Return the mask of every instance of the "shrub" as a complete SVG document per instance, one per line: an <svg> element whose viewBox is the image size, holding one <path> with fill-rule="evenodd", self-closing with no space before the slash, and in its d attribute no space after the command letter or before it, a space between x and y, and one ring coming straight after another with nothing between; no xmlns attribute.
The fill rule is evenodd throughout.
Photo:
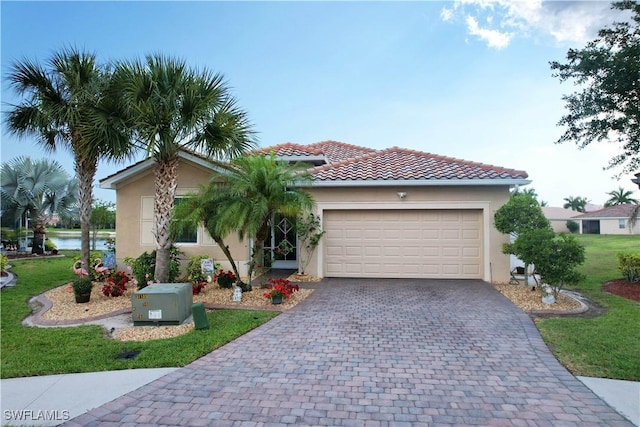
<svg viewBox="0 0 640 427"><path fill-rule="evenodd" d="M142 289L156 281L155 280L154 276L155 272L156 250L149 252L145 252L138 257L134 259L130 257L125 258L124 261L127 265L131 266L133 273L138 285L138 289ZM180 271L179 256L181 253L177 248L173 247L171 249L171 256L169 264L169 282L174 282L178 276Z"/></svg>
<svg viewBox="0 0 640 427"><path fill-rule="evenodd" d="M233 272L229 270L225 272L224 270L220 269L217 274L216 278L218 285L222 288L231 288L233 284L237 279Z"/></svg>
<svg viewBox="0 0 640 427"><path fill-rule="evenodd" d="M115 271L107 277L106 282L102 289L102 293L106 296L117 297L123 295L126 290L126 286L131 279L132 279L130 275L125 272L121 271Z"/></svg>
<svg viewBox="0 0 640 427"><path fill-rule="evenodd" d="M5 271L6 268L8 264L8 258L5 256L1 254L0 255L0 271Z"/></svg>
<svg viewBox="0 0 640 427"><path fill-rule="evenodd" d="M93 284L89 277L83 276L73 280L72 285L75 295L83 295L91 292Z"/></svg>
<svg viewBox="0 0 640 427"><path fill-rule="evenodd" d="M635 283L640 282L640 254L622 253L617 253L617 257L619 265L619 269L623 275L626 280L631 283Z"/></svg>
<svg viewBox="0 0 640 427"><path fill-rule="evenodd" d="M562 234L554 238L541 240L537 243L536 247L537 253L533 261L544 282L550 285L556 300L561 289L566 285L575 285L585 278L577 271L577 267L583 263L585 259L585 249L573 236L566 234Z"/></svg>
<svg viewBox="0 0 640 427"><path fill-rule="evenodd" d="M286 299L289 299L291 295L295 292L299 290L299 285L291 285L289 280L280 278L281 279L269 279L270 284L266 287L267 291L263 293L263 296L270 299L274 297L278 297Z"/></svg>
<svg viewBox="0 0 640 427"><path fill-rule="evenodd" d="M210 281L208 275L203 274L202 271L201 261L205 259L209 259L211 257L204 255L199 256L195 256L191 257L189 263L187 267L188 280L193 283L197 282ZM214 275L216 270L218 270L222 267L216 263L214 266Z"/></svg>
<svg viewBox="0 0 640 427"><path fill-rule="evenodd" d="M45 242L44 247L45 245L45 251L50 252L51 252L57 249L56 245L49 239L46 239Z"/></svg>
<svg viewBox="0 0 640 427"><path fill-rule="evenodd" d="M566 226L568 230L572 233L575 233L579 231L579 225L576 221L570 220L569 219L566 223Z"/></svg>

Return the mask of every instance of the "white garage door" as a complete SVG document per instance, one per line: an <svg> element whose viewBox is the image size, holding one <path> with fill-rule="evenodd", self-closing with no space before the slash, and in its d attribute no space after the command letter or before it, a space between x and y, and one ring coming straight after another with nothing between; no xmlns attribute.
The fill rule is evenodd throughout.
<svg viewBox="0 0 640 427"><path fill-rule="evenodd" d="M324 228L326 232L324 243L325 277L332 277L436 278L482 278L482 210L333 210L324 212Z"/></svg>

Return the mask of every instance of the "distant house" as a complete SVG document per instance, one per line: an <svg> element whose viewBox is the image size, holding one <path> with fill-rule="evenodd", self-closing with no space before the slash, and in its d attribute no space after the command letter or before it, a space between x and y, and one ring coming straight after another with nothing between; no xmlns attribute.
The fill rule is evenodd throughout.
<svg viewBox="0 0 640 427"><path fill-rule="evenodd" d="M640 234L640 221L638 217L640 212L638 205L632 204L624 204L615 206L609 207L575 216L573 219L580 224L580 234Z"/></svg>
<svg viewBox="0 0 640 427"><path fill-rule="evenodd" d="M566 224L568 220L573 220L573 217L581 213L572 210L559 207L545 207L547 206L541 208L545 216L550 222L555 233L568 233L571 231L567 228Z"/></svg>

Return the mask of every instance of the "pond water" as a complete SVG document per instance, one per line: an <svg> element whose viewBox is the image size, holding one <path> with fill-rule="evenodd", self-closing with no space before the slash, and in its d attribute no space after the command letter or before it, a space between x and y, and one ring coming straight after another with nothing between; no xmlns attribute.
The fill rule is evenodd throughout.
<svg viewBox="0 0 640 427"><path fill-rule="evenodd" d="M81 250L81 240L79 237L57 236L55 237L49 237L49 240L56 245L57 249L74 249ZM105 246L106 238L98 238L96 241L96 251L105 250L108 248ZM90 248L92 247L92 243L90 243Z"/></svg>

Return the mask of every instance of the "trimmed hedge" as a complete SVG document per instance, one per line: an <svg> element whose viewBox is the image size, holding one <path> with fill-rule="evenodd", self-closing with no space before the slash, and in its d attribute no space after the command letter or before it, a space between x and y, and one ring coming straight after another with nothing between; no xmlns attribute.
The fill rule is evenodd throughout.
<svg viewBox="0 0 640 427"><path fill-rule="evenodd" d="M624 253L617 253L617 257L619 265L619 269L627 281L634 283L640 282L640 254Z"/></svg>

